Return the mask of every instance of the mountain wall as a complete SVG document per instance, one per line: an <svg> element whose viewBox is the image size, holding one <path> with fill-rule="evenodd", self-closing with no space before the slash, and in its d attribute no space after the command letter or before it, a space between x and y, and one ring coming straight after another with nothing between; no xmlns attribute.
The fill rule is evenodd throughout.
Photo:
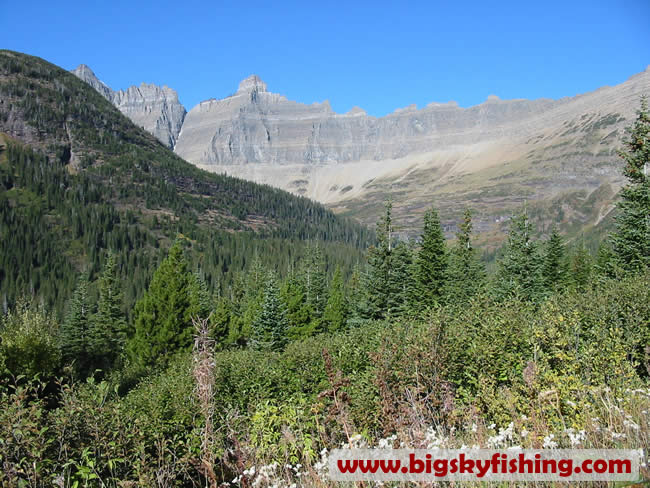
<svg viewBox="0 0 650 488"><path fill-rule="evenodd" d="M182 126L186 111L184 107L179 101L177 92L166 86L161 87L153 84L143 83L139 86L132 86L125 90L114 91L104 83L98 79L92 70L87 66L82 64L71 72L88 83L126 115L136 124L151 133L166 146L173 148L175 145Z"/></svg>
<svg viewBox="0 0 650 488"><path fill-rule="evenodd" d="M621 147L626 127L633 121L642 94L650 94L650 68L615 86L603 87L590 93L560 99L502 100L493 95L477 106L462 108L454 102L430 104L420 109L412 105L381 118L373 117L356 107L344 115L334 112L327 101L306 105L269 91L266 84L256 75L243 80L234 96L200 102L185 115L175 140L175 153L202 168L276 186L319 201L369 224L375 222L387 197L393 198L394 210L404 233L413 235L420 226L423 212L434 203L440 210L450 234L465 206L474 209L476 229L485 235L502 235L510 215L526 201L532 213L537 213L543 230L555 223L571 234L607 222L616 194L623 181L617 149ZM113 102L141 126L139 100L145 97L131 89L132 105L113 95ZM103 94L107 86L85 74L91 84Z"/></svg>

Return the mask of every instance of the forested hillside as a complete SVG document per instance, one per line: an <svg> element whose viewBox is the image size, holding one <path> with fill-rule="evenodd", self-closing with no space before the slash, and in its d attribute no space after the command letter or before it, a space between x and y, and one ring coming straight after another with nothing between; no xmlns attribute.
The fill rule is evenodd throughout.
<svg viewBox="0 0 650 488"><path fill-rule="evenodd" d="M0 159L0 275L5 309L0 317L0 485L12 487L335 487L328 474L330 450L340 447L542 449L570 448L639 449L650 445L650 155L650 113L644 99L620 155L627 183L620 193L613 230L593 254L582 240L568 245L557 228L540 238L527 207L509 218L508 238L489 270L479 257L471 209L466 209L453 242L446 241L437 206L428 208L418 241L399 240L390 199L374 235L309 201L224 176L208 175L182 162L114 110L97 94L65 72L34 58L4 51L0 85L3 132ZM638 478L646 485L650 479L647 451Z"/></svg>
<svg viewBox="0 0 650 488"><path fill-rule="evenodd" d="M93 89L69 73L41 59L8 51L0 51L0 196L2 249L0 253L0 296L6 308L22 293L34 294L60 313L80 271L88 272L93 282L110 249L117 256L118 273L125 281L125 311L142 292L152 272L177 234L183 234L192 242L191 261L211 289L223 290L233 280L234 272L243 270L255 255L283 270L302 252L304 241L321 242L330 267L337 261L348 271L361 255L356 251L371 243L371 233L351 220L339 218L315 202L264 186L229 177L207 173L183 161L147 133L134 125Z"/></svg>

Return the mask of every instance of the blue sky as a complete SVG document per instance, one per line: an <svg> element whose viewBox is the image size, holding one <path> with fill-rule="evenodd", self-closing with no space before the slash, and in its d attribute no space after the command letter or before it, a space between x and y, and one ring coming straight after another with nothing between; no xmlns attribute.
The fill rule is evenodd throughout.
<svg viewBox="0 0 650 488"><path fill-rule="evenodd" d="M377 117L408 105L454 100L464 107L482 103L490 93L505 98L559 98L622 82L650 64L650 1L646 0L469 2L457 1L389 2L377 1L313 2L251 1L241 2L157 1L114 1L110 2L22 0L0 11L0 47L40 56L69 70L85 62L114 90L145 81L174 87L188 109L203 99L224 97L234 92L240 80L256 72L268 85L270 90L306 104L327 99L338 113L358 105Z"/></svg>

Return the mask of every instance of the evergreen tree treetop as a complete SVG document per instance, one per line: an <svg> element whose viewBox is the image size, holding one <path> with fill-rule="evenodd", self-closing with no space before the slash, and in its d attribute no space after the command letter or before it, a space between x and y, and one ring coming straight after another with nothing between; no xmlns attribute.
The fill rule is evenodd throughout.
<svg viewBox="0 0 650 488"><path fill-rule="evenodd" d="M624 142L624 149L619 152L620 157L624 160L625 166L623 171L628 180L628 184L621 191L621 199L617 205L619 213L616 219L616 229L611 238L615 257L618 265L623 269L629 271L641 270L650 266L650 179L648 175L650 163L650 116L646 97L641 99L641 107L637 114L637 118L633 125L628 129L628 136Z"/></svg>
<svg viewBox="0 0 650 488"><path fill-rule="evenodd" d="M420 308L429 307L441 302L446 278L448 263L448 254L445 238L437 211L433 207L425 213L423 229L421 237L420 249L415 260L415 303L419 304Z"/></svg>
<svg viewBox="0 0 650 488"><path fill-rule="evenodd" d="M271 275L266 284L263 297L262 309L257 319L253 324L252 338L250 343L253 348L259 350L279 351L283 349L287 342L287 335L288 323L286 315L286 305L282 302L277 281L275 276Z"/></svg>
<svg viewBox="0 0 650 488"><path fill-rule="evenodd" d="M188 263L184 256L181 243L178 239L170 249L168 254L154 274L146 294L137 302L134 311L134 333L129 343L129 354L136 363L150 365L167 356L181 350L189 350L192 344L193 325L192 318L200 317L201 313L205 313L201 301L200 286L196 281L196 275L190 271Z"/></svg>

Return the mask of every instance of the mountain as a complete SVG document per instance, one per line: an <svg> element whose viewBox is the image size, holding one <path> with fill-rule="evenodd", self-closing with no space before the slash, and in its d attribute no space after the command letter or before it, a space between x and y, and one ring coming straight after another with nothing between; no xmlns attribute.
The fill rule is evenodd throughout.
<svg viewBox="0 0 650 488"><path fill-rule="evenodd" d="M177 141L186 112L185 108L179 101L177 92L166 86L160 87L156 85L143 83L139 87L132 86L125 90L114 91L104 83L98 79L92 70L87 66L81 63L72 73L89 84L113 104L136 124L151 133L164 144L172 149Z"/></svg>
<svg viewBox="0 0 650 488"><path fill-rule="evenodd" d="M499 243L503 238L509 217L526 202L542 233L556 223L566 235L603 234L611 224L614 198L623 181L618 154L625 128L634 117L641 95L650 93L650 67L621 84L565 99L503 100L493 94L481 105L463 109L454 102L432 103L421 109L412 105L381 118L372 117L357 107L344 114L335 113L327 102L305 105L268 91L266 84L255 74L241 82L234 96L203 101L186 113L174 150L178 155L201 168L275 186L320 201L336 211L371 225L382 212L384 199L392 198L400 232L410 236L418 233L424 211L433 203L439 208L448 235L452 234L464 208L472 207L477 231L481 233L481 241ZM92 79L91 84L103 91L103 86Z"/></svg>
<svg viewBox="0 0 650 488"><path fill-rule="evenodd" d="M372 237L369 231L355 222L337 216L316 202L262 185L201 170L179 158L150 134L135 125L94 89L68 72L38 58L5 50L0 51L0 250L0 303L11 305L22 294L34 295L59 312L80 271L87 269L94 277L105 260L107 249L117 253L119 269L126 284L126 311L141 293L165 250L178 234L184 235L191 248L193 265L200 270L210 288L221 291L254 256L269 260L281 272L310 241L320 242L329 262L347 263L350 268Z"/></svg>
<svg viewBox="0 0 650 488"><path fill-rule="evenodd" d="M601 223L612 207L612 198L622 183L621 163L616 155L626 125L633 119L642 94L650 92L650 68L619 85L561 100L501 100L494 95L478 106L462 108L453 103L432 103L419 111L414 105L380 118L369 116L358 107L345 114L334 113L327 102L304 105L267 91L266 84L254 76L243 81L235 95L222 99L202 102L187 113L175 152L201 168L263 182L315 199L366 223L375 222L382 209L382 202L390 195L403 232L411 235L420 227L422 214L432 203L440 208L448 231L452 231L464 207L474 208L477 228L485 236L501 233L510 214L526 200L544 228L558 222L570 234Z"/></svg>

